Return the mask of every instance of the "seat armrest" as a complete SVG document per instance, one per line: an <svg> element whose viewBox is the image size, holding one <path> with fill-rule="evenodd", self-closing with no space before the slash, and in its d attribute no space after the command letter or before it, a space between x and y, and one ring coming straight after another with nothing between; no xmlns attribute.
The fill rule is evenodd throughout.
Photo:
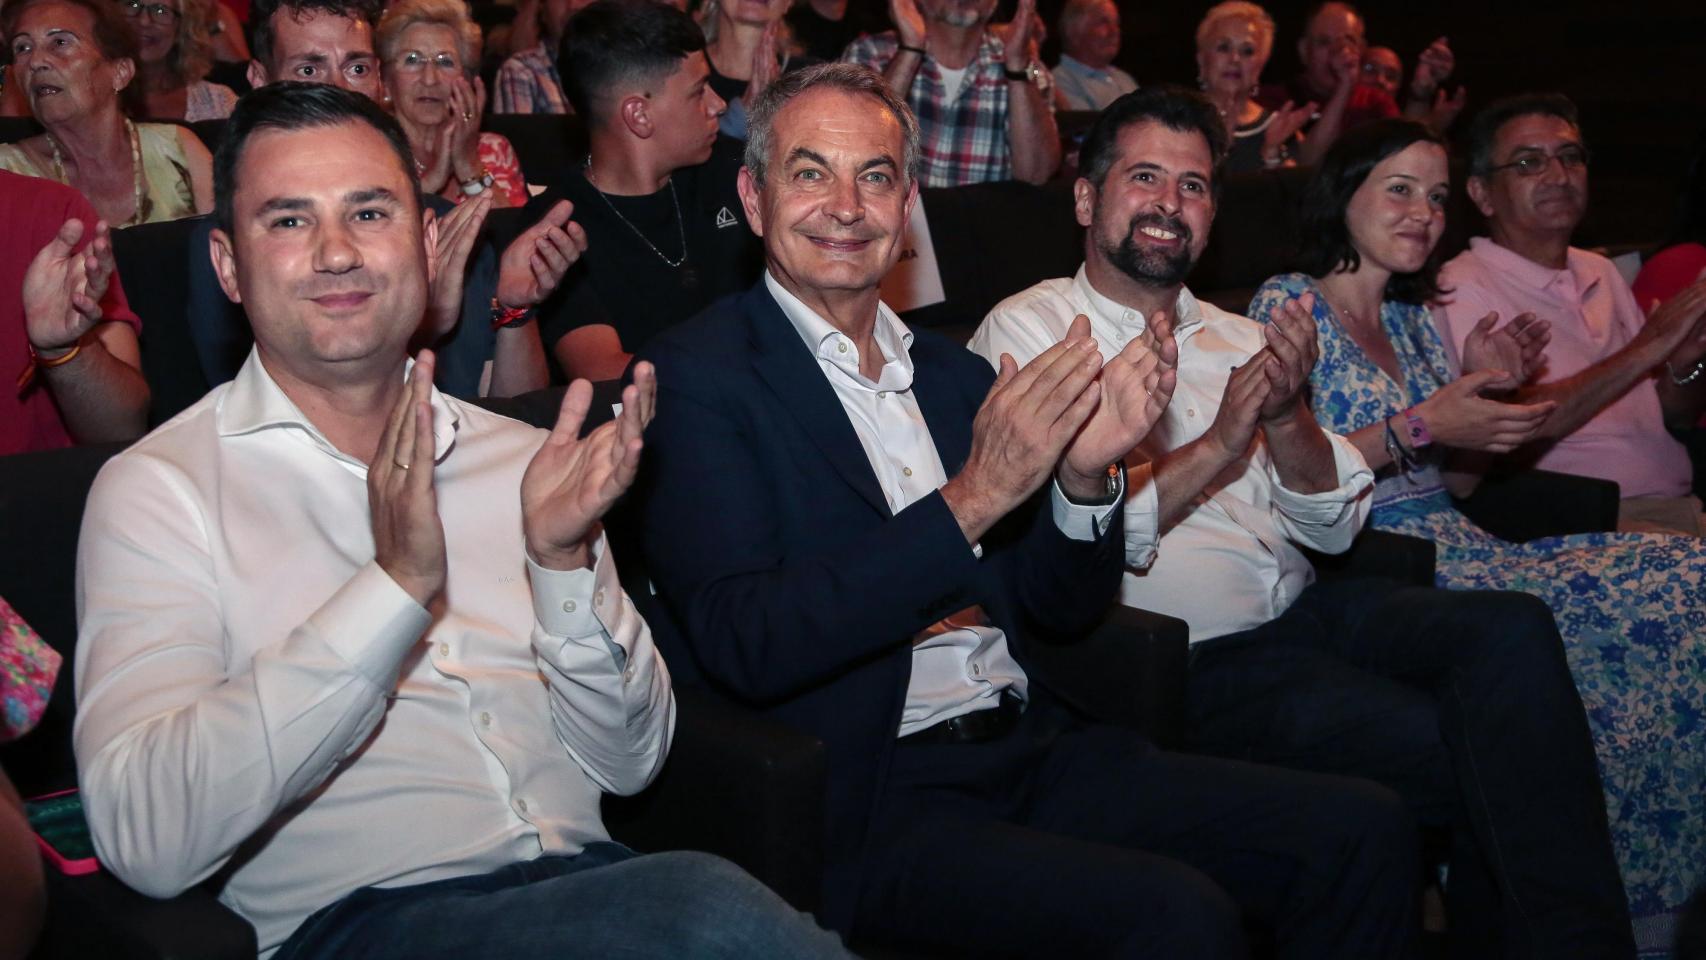
<svg viewBox="0 0 1706 960"><path fill-rule="evenodd" d="M1619 485L1613 481L1538 469L1529 469L1485 477L1471 496L1454 501L1460 510L1479 526L1502 539L1521 542L1547 536L1616 530L1621 495Z"/></svg>
<svg viewBox="0 0 1706 960"><path fill-rule="evenodd" d="M1178 748L1183 738L1188 639L1188 625L1178 618L1114 604L1104 621L1078 642L1058 645L1031 644L1026 647L1026 662L1055 694L1070 706L1094 720L1132 728L1163 748Z"/></svg>
<svg viewBox="0 0 1706 960"><path fill-rule="evenodd" d="M1319 579L1326 580L1360 577L1386 578L1417 586L1433 586L1437 551L1433 541L1383 531L1368 529L1359 534L1349 550L1335 555L1304 551L1314 566Z"/></svg>
<svg viewBox="0 0 1706 960"><path fill-rule="evenodd" d="M701 686L676 689L677 720L671 753L656 782L634 797L605 797L604 819L614 838L639 851L698 850L720 855L743 867L799 909L812 910L818 903L823 866L825 750L820 740L732 702Z"/></svg>
<svg viewBox="0 0 1706 960"><path fill-rule="evenodd" d="M42 939L32 957L97 957L133 960L253 960L258 951L254 928L246 921L219 901L210 890L199 886L167 900L155 899L134 891L104 870L81 876L67 876L47 867L48 915Z"/></svg>

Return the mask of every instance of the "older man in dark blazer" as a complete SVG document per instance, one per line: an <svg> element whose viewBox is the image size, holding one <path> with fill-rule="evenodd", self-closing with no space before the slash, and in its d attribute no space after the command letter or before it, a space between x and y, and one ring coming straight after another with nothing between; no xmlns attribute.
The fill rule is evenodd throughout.
<svg viewBox="0 0 1706 960"><path fill-rule="evenodd" d="M1067 640L1091 627L1114 599L1120 568L1122 472L1111 468L1144 437L1172 394L1172 345L1160 356L1138 340L1103 366L1082 318L1063 342L1020 370L1007 357L998 376L954 343L909 331L877 296L916 198L917 122L872 71L840 63L785 76L755 105L740 189L750 224L765 240L768 273L759 286L658 337L644 353L658 366L659 410L648 436L650 475L641 505L648 570L684 637L671 663L824 740L828 751L825 922L860 939L957 954L1244 957L1244 921L1272 929L1283 957L1392 957L1409 949L1414 830L1396 796L1369 783L1161 753L1132 732L1085 723L1069 714L1025 662L1026 643Z"/></svg>

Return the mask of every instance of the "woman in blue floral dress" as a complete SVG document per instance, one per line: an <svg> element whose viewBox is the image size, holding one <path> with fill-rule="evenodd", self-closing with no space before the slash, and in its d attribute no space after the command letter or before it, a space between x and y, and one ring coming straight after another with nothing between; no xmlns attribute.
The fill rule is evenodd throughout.
<svg viewBox="0 0 1706 960"><path fill-rule="evenodd" d="M1447 486L1467 492L1471 474L1442 471L1447 458L1509 451L1534 435L1551 405L1524 406L1496 400L1537 368L1545 329L1526 315L1495 329L1490 319L1467 342L1460 365L1445 346L1425 304L1437 291L1435 247L1443 227L1448 166L1442 143L1420 125L1396 120L1350 134L1335 147L1304 194L1304 273L1281 274L1262 285L1248 315L1265 323L1287 300L1302 299L1318 326L1320 357L1311 377L1311 405L1319 422L1355 443L1379 476L1370 523L1377 528L1435 541L1439 587L1523 591L1543 598L1553 610L1595 739L1615 848L1642 954L1667 952L1678 911L1706 877L1706 549L1698 539L1652 534L1594 533L1511 543L1479 528L1452 505ZM1410 440L1410 415L1421 419L1433 441Z"/></svg>

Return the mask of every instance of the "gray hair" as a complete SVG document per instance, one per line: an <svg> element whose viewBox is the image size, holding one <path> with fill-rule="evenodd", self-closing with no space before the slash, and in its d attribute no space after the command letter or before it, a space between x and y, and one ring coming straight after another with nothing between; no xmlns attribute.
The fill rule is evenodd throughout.
<svg viewBox="0 0 1706 960"><path fill-rule="evenodd" d="M482 54L482 30L472 19L463 0L401 0L386 10L374 29L374 43L377 53L387 72L400 50L403 35L409 27L419 24L437 25L449 28L456 38L458 54L464 72L470 79L478 73Z"/></svg>
<svg viewBox="0 0 1706 960"><path fill-rule="evenodd" d="M902 128L904 140L902 164L905 185L917 180L921 163L920 130L917 119L907 104L890 89L882 76L869 67L845 62L832 62L788 73L771 84L761 95L748 113L748 133L744 161L754 181L762 187L773 150L773 126L776 117L791 99L811 90L824 88L874 97L896 118Z"/></svg>

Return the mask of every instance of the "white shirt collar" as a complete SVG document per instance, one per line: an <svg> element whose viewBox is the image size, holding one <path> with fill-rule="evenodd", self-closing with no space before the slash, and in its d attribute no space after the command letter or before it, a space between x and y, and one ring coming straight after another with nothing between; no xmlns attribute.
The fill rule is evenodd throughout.
<svg viewBox="0 0 1706 960"><path fill-rule="evenodd" d="M220 437L238 436L273 428L300 429L326 452L335 458L365 469L365 465L338 450L300 410L278 385L267 371L256 348L252 348L250 355L220 402L216 416L216 427ZM455 441L458 416L435 386L431 390L429 402L433 412L434 461L442 461ZM415 362L411 356L404 364L402 375L406 379Z"/></svg>
<svg viewBox="0 0 1706 960"><path fill-rule="evenodd" d="M1073 281L1081 296L1104 322L1127 334L1128 338L1143 332L1147 325L1146 319L1141 311L1126 306L1106 296L1096 289L1088 279L1086 267L1082 264ZM1200 304L1187 287L1181 287L1175 307L1174 326L1174 339L1181 343L1203 328L1203 313Z"/></svg>
<svg viewBox="0 0 1706 960"><path fill-rule="evenodd" d="M767 269L765 276L765 285L807 347L820 362L830 365L847 375L856 383L871 390L902 391L910 389L914 372L909 350L915 336L888 306L879 300L873 336L885 362L878 380L872 381L860 374L858 347L852 340L783 287Z"/></svg>

